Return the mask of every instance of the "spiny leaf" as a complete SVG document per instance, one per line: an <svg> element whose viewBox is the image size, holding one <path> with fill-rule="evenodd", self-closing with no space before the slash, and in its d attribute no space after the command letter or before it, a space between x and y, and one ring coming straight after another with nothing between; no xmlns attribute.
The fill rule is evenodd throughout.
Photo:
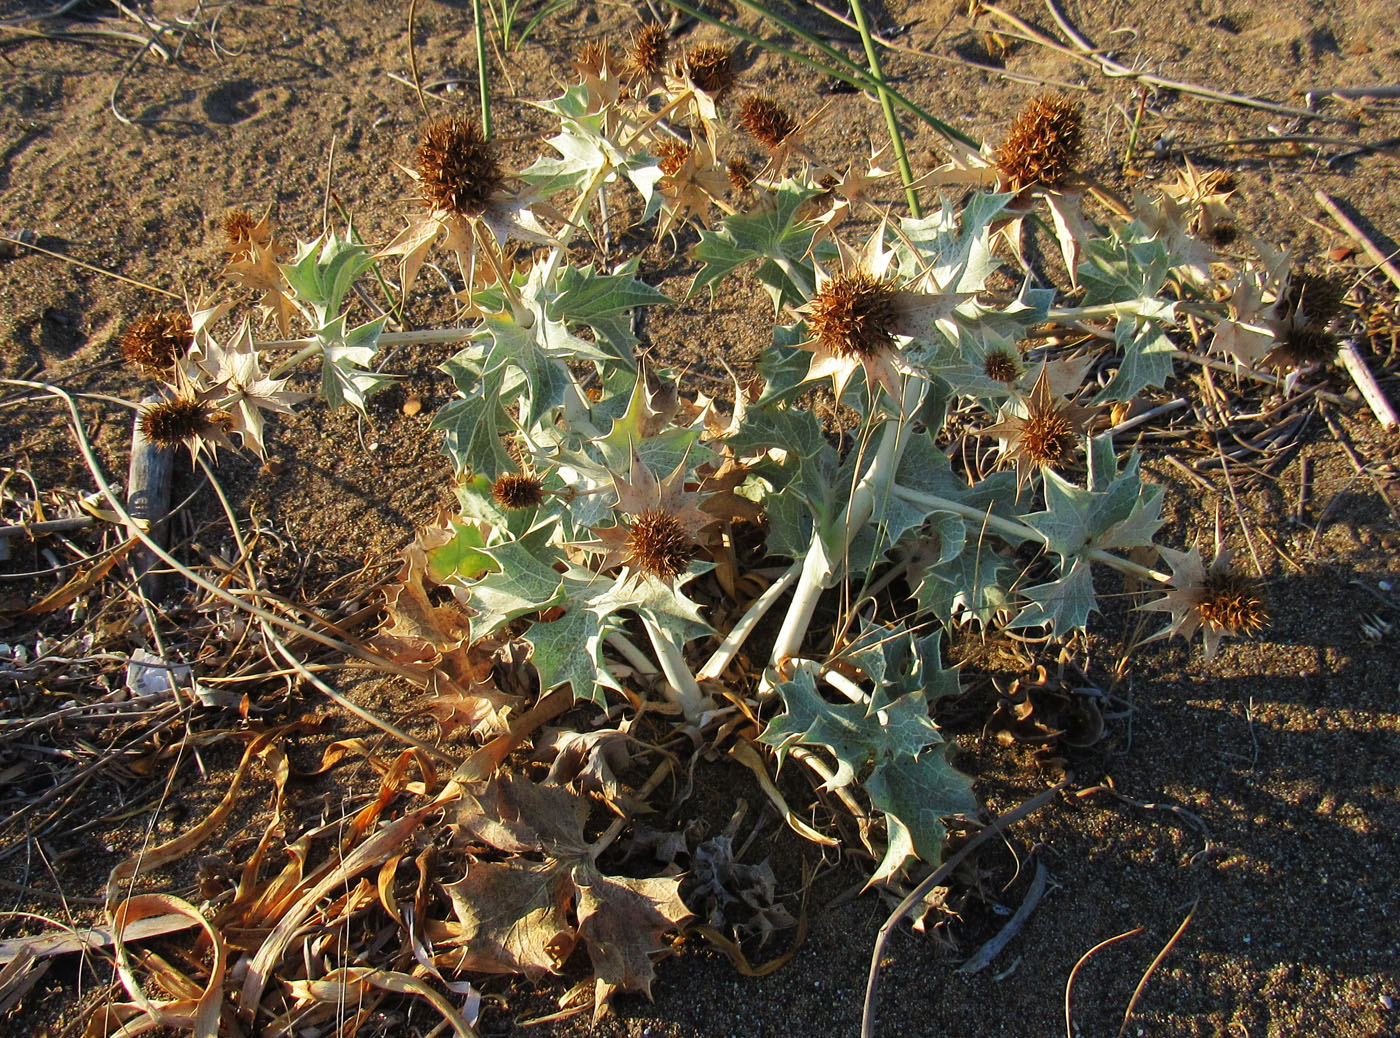
<svg viewBox="0 0 1400 1038"><path fill-rule="evenodd" d="M972 814L978 807L969 777L955 769L947 759L947 746L933 746L917 756L888 759L878 763L864 784L873 805L885 814L887 825L887 852L871 878L871 883L884 882L898 874L916 856L932 866L940 862L946 830L942 818Z"/></svg>
<svg viewBox="0 0 1400 1038"><path fill-rule="evenodd" d="M517 617L559 604L562 593L563 576L553 568L558 554L552 543L553 526L544 524L519 539L486 549L483 553L491 558L498 570L471 585L470 604L481 612L473 627L476 638L485 637Z"/></svg>

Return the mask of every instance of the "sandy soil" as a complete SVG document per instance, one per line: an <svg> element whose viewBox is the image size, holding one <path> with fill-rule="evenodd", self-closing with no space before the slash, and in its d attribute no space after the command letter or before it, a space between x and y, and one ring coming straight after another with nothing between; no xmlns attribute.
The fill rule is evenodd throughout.
<svg viewBox="0 0 1400 1038"><path fill-rule="evenodd" d="M882 1035L1063 1034L1066 981L1075 963L1099 941L1141 927L1079 970L1072 1002L1076 1035L1115 1034L1142 973L1190 911L1192 920L1137 1002L1128 1035L1400 1035L1400 896L1393 878L1400 851L1400 654L1395 637L1368 638L1369 617L1400 624L1392 461L1396 444L1361 407L1331 407L1342 441L1318 415L1279 471L1205 493L1148 444L1147 467L1167 488L1169 546L1209 537L1219 511L1229 540L1247 558L1246 527L1267 580L1273 624L1256 642L1228 642L1212 662L1178 643L1138 651L1119 691L1133 706L1076 765L1144 807L1103 794L1065 799L1023 825L961 881L978 892L940 942L900 932L881 988ZM408 162L419 117L408 74L406 5L364 1L330 4L231 3L167 65L120 39L43 40L0 26L0 234L32 231L41 247L173 291L199 293L222 265L214 230L227 207L271 208L279 225L307 237L320 229L328 182L367 240L385 240L399 227L408 188L394 161ZM879 20L902 43L943 56L890 55L888 71L913 98L972 134L997 140L1011 114L1037 87L966 66L966 59L1083 87L1092 172L1120 192L1174 177L1183 147L1199 168L1233 172L1242 224L1353 280L1366 268L1328 253L1345 242L1313 200L1318 187L1344 203L1387 253L1400 235L1395 149L1327 164L1328 146L1308 143L1225 149L1223 139L1290 134L1394 138L1400 121L1395 104L1325 104L1321 110L1361 126L1290 118L1167 92L1148 96L1127 176L1122 167L1140 92L1054 51L1019 42L1001 59L960 2L889 2ZM368 423L312 406L271 432L274 468L227 456L218 472L240 516L254 515L283 545L265 575L284 594L353 601L450 497L449 471L428 422L451 388L434 370L447 348L399 351L386 365L407 378L375 401ZM1400 18L1390 0L1117 2L1064 5L1079 30L1132 68L1299 106L1304 90L1400 81ZM767 978L748 979L697 940L660 966L653 1002L625 997L596 1034L681 1036L847 1034L857 1031L870 945L890 906L873 895L825 906L859 880L856 867L827 869L811 890L812 933L790 964ZM153 298L134 285L24 250L0 259L0 375L137 400L143 385L117 363L116 336ZM66 824L41 834L50 869L31 851L0 859L5 909L84 917L112 865L141 842L147 821L169 834L213 803L239 751L218 745L180 768L173 805L68 836ZM545 120L526 103L556 90L565 57L586 41L621 38L637 21L629 5L578 5L553 18L508 58L495 103L508 162L522 166L538 153ZM703 377L717 355L739 365L756 355L764 323L744 285L658 316L645 330L658 355ZM93 489L56 405L12 406L14 386L0 388L4 471L24 469L43 492ZM948 721L990 813L1008 809L1046 784L1030 752L985 736L987 693ZM435 108L470 105L470 4L421 2L416 45L424 81L464 78ZM6 1033L76 1033L96 975L60 963L23 1002ZM990 970L966 977L954 969L1022 901L1032 853L1049 870L1050 892ZM33 643L34 625L13 612L60 582L11 576L50 565L28 547L0 566L0 641ZM877 106L835 92L816 149L856 155L884 135ZM827 88L790 60L751 52L742 80L801 110ZM501 1035L551 1010L562 989L489 986L505 1003L487 1008L482 1032ZM102 464L125 471L129 413L96 398L81 405ZM75 804L82 821L116 815L160 791L136 774L107 778ZM749 853L770 851L791 904L809 847L770 827ZM1109 611L1089 643L1096 675L1112 671L1132 618ZM679 295L694 269L668 247L648 246L644 274ZM197 549L220 550L218 502L204 489L184 520ZM722 827L737 796L730 771L703 777L711 827ZM424 1034L432 1025L421 1009L384 1017L374 1034ZM1373 338L1371 360L1396 399L1394 334ZM373 682L357 692L372 708L407 706L404 689ZM1372 274L1362 292L1395 327L1395 292ZM941 162L935 138L914 130L915 165ZM1053 28L1045 7L1022 0L1012 8L1045 31ZM423 325L450 312L439 298L410 315ZM588 1034L584 1017L532 1033ZM0 19L35 13L47 5L6 2ZM12 914L4 935L32 930L32 921ZM173 20L187 5L157 2L155 14ZM1325 376L1330 392L1351 390L1340 371ZM1190 392L1199 373L1182 370L1178 391ZM1357 474L1349 450L1378 475ZM198 485L183 471L177 498ZM1306 465L1310 500L1298 507Z"/></svg>

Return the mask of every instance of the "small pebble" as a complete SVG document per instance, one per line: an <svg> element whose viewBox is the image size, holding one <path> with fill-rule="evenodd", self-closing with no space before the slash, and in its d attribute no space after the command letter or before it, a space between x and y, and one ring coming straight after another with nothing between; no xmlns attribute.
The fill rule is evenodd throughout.
<svg viewBox="0 0 1400 1038"><path fill-rule="evenodd" d="M1328 254L1330 260L1334 262L1342 262L1352 257L1356 253L1356 249L1350 246L1339 246L1331 249Z"/></svg>
<svg viewBox="0 0 1400 1038"><path fill-rule="evenodd" d="M420 413L423 405L423 401L420 395L415 393L410 395L406 400L402 407L402 412L405 416L412 417Z"/></svg>
<svg viewBox="0 0 1400 1038"><path fill-rule="evenodd" d="M1380 996L1379 1001L1382 1008L1387 1011L1391 1011L1393 1008L1393 1001L1390 995L1384 994Z"/></svg>
<svg viewBox="0 0 1400 1038"><path fill-rule="evenodd" d="M19 255L20 245L29 245L37 242L37 236L35 232L26 228L15 233L3 232L8 240L0 240L0 258L9 259L14 258Z"/></svg>

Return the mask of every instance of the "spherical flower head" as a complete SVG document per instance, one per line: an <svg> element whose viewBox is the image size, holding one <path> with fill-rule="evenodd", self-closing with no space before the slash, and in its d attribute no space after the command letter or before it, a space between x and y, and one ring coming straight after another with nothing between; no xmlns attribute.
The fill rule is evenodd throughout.
<svg viewBox="0 0 1400 1038"><path fill-rule="evenodd" d="M543 484L539 477L516 473L507 473L497 478L492 485L492 497L501 506L510 510L517 510L538 506L543 499Z"/></svg>
<svg viewBox="0 0 1400 1038"><path fill-rule="evenodd" d="M656 148L659 167L662 173L668 176L673 176L682 169L693 150L689 146L679 141L667 139L660 142Z"/></svg>
<svg viewBox="0 0 1400 1038"><path fill-rule="evenodd" d="M1013 384L1019 377L1022 370L1019 358L1011 351L1001 348L995 348L986 353L983 366L985 375L992 380L1009 385Z"/></svg>
<svg viewBox="0 0 1400 1038"><path fill-rule="evenodd" d="M740 108L740 119L747 131L758 141L771 149L779 147L787 137L797 129L797 120L784 108L768 98L752 96L745 99Z"/></svg>
<svg viewBox="0 0 1400 1038"><path fill-rule="evenodd" d="M701 45L692 48L686 52L683 64L685 73L698 88L716 99L722 97L734 85L735 77L730 48L718 45Z"/></svg>
<svg viewBox="0 0 1400 1038"><path fill-rule="evenodd" d="M193 326L188 314L181 310L151 312L140 316L128 328L121 339L120 348L125 359L147 374L155 376L168 375L178 361L184 357L193 343Z"/></svg>
<svg viewBox="0 0 1400 1038"><path fill-rule="evenodd" d="M1082 106L1066 97L1046 94L1035 97L1024 106L1014 119L1006 140L997 154L996 165L1002 179L1015 189L1036 185L1055 187L1066 181L1075 170L1082 142Z"/></svg>
<svg viewBox="0 0 1400 1038"><path fill-rule="evenodd" d="M897 289L893 281L879 278L867 272L858 271L833 277L820 290L810 304L808 320L812 332L826 351L841 359L869 359L893 348Z"/></svg>
<svg viewBox="0 0 1400 1038"><path fill-rule="evenodd" d="M251 213L244 209L234 209L225 214L222 225L226 241L226 250L234 252L245 252L250 244L256 240L258 221Z"/></svg>
<svg viewBox="0 0 1400 1038"><path fill-rule="evenodd" d="M159 447L170 448L192 441L206 433L211 425L211 414L203 403L194 398L179 397L157 403L146 408L140 413L139 422L140 431L145 438Z"/></svg>
<svg viewBox="0 0 1400 1038"><path fill-rule="evenodd" d="M1280 340L1265 358L1264 363L1265 367L1282 368L1293 367L1298 368L1327 363L1334 358L1339 348L1339 340L1321 324L1309 321L1289 324Z"/></svg>
<svg viewBox="0 0 1400 1038"><path fill-rule="evenodd" d="M1166 596L1138 607L1145 611L1169 612L1173 622L1158 637L1178 635L1189 641L1198 629L1202 632L1206 659L1212 658L1225 635L1249 637L1258 635L1268 623L1268 609L1255 580L1233 569L1230 550L1221 546L1209 568L1205 567L1198 546L1186 553L1162 547L1158 549L1171 567L1172 577Z"/></svg>
<svg viewBox="0 0 1400 1038"><path fill-rule="evenodd" d="M1001 421L985 430L984 434L1005 440L1001 458L1016 465L1018 487L1026 483L1034 470L1041 468L1062 469L1075 452L1095 413L1094 409L1057 398L1050 389L1048 368L1043 366L1030 395L1025 401L1025 415L1004 413Z"/></svg>
<svg viewBox="0 0 1400 1038"><path fill-rule="evenodd" d="M696 551L696 546L687 535L680 518L662 508L651 508L634 517L628 526L627 554L623 562L636 571L655 577L663 581L670 581L685 572Z"/></svg>
<svg viewBox="0 0 1400 1038"><path fill-rule="evenodd" d="M492 197L502 186L503 176L492 147L473 120L460 116L450 116L430 123L423 131L418 152L418 174L426 202L431 208L469 217L481 215Z"/></svg>
<svg viewBox="0 0 1400 1038"><path fill-rule="evenodd" d="M659 76L664 70L669 50L669 36L664 26L657 24L647 24L640 29L634 39L630 57L633 67L642 75L648 78Z"/></svg>
<svg viewBox="0 0 1400 1038"><path fill-rule="evenodd" d="M742 157L735 157L726 164L726 172L735 191L744 192L750 188L756 175L748 162Z"/></svg>
<svg viewBox="0 0 1400 1038"><path fill-rule="evenodd" d="M1226 633L1251 637L1261 632L1268 620L1267 606L1256 591L1255 582L1244 574L1229 569L1221 571L1213 571L1207 576L1196 606L1203 624L1210 628Z"/></svg>

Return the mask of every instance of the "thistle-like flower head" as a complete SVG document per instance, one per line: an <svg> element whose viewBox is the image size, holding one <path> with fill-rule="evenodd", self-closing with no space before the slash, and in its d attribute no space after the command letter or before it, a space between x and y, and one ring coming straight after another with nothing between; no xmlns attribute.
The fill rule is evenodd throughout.
<svg viewBox="0 0 1400 1038"><path fill-rule="evenodd" d="M736 80L732 52L728 47L712 44L703 44L691 48L685 52L678 71L690 80L696 87L716 100L721 99L733 86Z"/></svg>
<svg viewBox="0 0 1400 1038"><path fill-rule="evenodd" d="M594 530L598 540L583 546L603 552L600 570L623 564L637 579L652 578L671 586L684 573L698 550L702 533L716 522L715 517L699 509L699 495L684 489L686 461L659 483L644 462L634 452L629 475L624 479L615 475L614 486L619 500L615 506L621 520L615 525Z"/></svg>
<svg viewBox="0 0 1400 1038"><path fill-rule="evenodd" d="M1066 97L1044 93L1027 102L1018 113L996 158L996 166L1001 177L1013 190L1036 185L1055 187L1065 182L1075 170L1082 142L1082 106Z"/></svg>
<svg viewBox="0 0 1400 1038"><path fill-rule="evenodd" d="M650 23L640 28L634 38L629 58L635 76L639 79L653 80L663 74L669 52L669 37L665 27L659 24Z"/></svg>
<svg viewBox="0 0 1400 1038"><path fill-rule="evenodd" d="M742 102L739 112L740 120L749 134L769 149L777 149L798 127L798 121L784 108L769 98L760 96L750 96Z"/></svg>
<svg viewBox="0 0 1400 1038"><path fill-rule="evenodd" d="M469 217L482 215L494 194L503 186L503 176L492 146L472 119L462 116L449 116L429 123L423 130L419 144L417 174L424 193L424 201L430 208Z"/></svg>
<svg viewBox="0 0 1400 1038"><path fill-rule="evenodd" d="M159 447L170 449L183 443L188 445L193 455L197 455L210 443L234 448L226 434L225 424L228 417L226 413L213 410L204 402L194 397L178 396L143 408L139 413L138 422L142 436Z"/></svg>
<svg viewBox="0 0 1400 1038"><path fill-rule="evenodd" d="M1030 395L1024 402L1024 414L1003 412L1003 420L983 431L986 435L995 436L1004 442L1001 458L1016 465L1018 487L1025 484L1034 470L1046 467L1061 470L1077 449L1096 410L1054 397L1050 385L1048 368L1043 366Z"/></svg>
<svg viewBox="0 0 1400 1038"><path fill-rule="evenodd" d="M148 312L139 317L127 328L120 342L120 349L125 359L146 374L160 377L169 375L179 361L186 355L193 343L193 325L188 313L182 310Z"/></svg>
<svg viewBox="0 0 1400 1038"><path fill-rule="evenodd" d="M493 499L505 509L516 510L538 506L543 499L543 483L537 476L519 473L505 473L497 478L492 485L491 491Z"/></svg>
<svg viewBox="0 0 1400 1038"><path fill-rule="evenodd" d="M859 254L836 237L841 270L830 274L819 264L815 266L815 293L798 311L807 322L812 337L799 346L813 354L806 381L831 377L838 401L856 370L863 370L869 387L883 386L896 402L901 398L901 374L910 371L900 344L900 338L928 339L935 321L948 315L966 296L949 293L913 291L902 286L891 271L894 255L883 247L885 228L881 223Z"/></svg>
<svg viewBox="0 0 1400 1038"><path fill-rule="evenodd" d="M1163 547L1158 549L1173 571L1170 589L1164 597L1140 606L1143 611L1170 612L1173 621L1160 637L1179 635L1189 641L1198 629L1202 631L1206 659L1212 659L1224 635L1254 637L1268 624L1268 610L1255 580L1232 568L1230 549L1219 545L1209 569L1204 565L1198 545L1185 553Z"/></svg>

